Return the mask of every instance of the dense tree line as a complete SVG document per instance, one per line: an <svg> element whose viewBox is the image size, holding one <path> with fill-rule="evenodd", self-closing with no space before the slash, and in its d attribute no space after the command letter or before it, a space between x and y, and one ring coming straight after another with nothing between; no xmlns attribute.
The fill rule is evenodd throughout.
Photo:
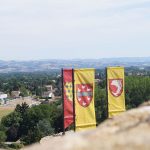
<svg viewBox="0 0 150 150"><path fill-rule="evenodd" d="M5 92L3 93L11 94L11 91L15 91L20 90L21 92L21 96L25 96L32 95L40 96L43 94L40 92L47 90L44 87L44 85L53 85L54 89L56 87L58 87L59 81L57 77L57 75L60 73L56 72L55 73L43 72L34 72L32 73L18 73L0 74L0 91Z"/></svg>
<svg viewBox="0 0 150 150"><path fill-rule="evenodd" d="M9 115L2 118L0 126L0 142L9 141L17 141L19 138L23 144L31 144L31 143L39 141L42 137L58 133L62 131L63 129L63 124L62 119L63 121L62 114L62 109L60 106L60 102L56 102L52 104L42 104L38 106L35 106L31 108L25 103L21 105L17 105L15 111L10 114Z"/></svg>

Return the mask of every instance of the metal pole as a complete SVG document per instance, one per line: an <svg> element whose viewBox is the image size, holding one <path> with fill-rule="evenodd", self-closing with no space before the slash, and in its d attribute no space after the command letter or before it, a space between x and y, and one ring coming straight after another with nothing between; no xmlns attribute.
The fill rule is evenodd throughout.
<svg viewBox="0 0 150 150"><path fill-rule="evenodd" d="M73 113L74 127L74 133L76 129L76 125L75 118L76 118L75 113L75 96L74 83L75 83L74 76L74 69L72 69L72 86L73 100Z"/></svg>
<svg viewBox="0 0 150 150"><path fill-rule="evenodd" d="M108 119L109 115L108 114L109 114L108 109L108 85L107 72L107 68L105 68L106 80L106 107L107 115L106 113Z"/></svg>
<svg viewBox="0 0 150 150"><path fill-rule="evenodd" d="M61 69L61 73L62 81L62 100L63 114L63 135L65 135L65 131L64 122L65 121L64 116L64 88L63 75L63 69Z"/></svg>

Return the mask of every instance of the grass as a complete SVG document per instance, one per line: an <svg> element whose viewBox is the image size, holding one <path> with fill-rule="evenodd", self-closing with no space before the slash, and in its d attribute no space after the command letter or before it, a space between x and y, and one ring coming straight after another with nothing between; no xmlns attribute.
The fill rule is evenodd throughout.
<svg viewBox="0 0 150 150"><path fill-rule="evenodd" d="M2 118L3 117L7 115L12 112L13 112L14 108L8 107L0 107L0 121Z"/></svg>

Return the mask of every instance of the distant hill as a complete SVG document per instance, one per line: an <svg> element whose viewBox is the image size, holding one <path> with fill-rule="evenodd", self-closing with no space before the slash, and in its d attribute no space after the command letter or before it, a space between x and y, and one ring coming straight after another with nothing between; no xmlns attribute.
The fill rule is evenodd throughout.
<svg viewBox="0 0 150 150"><path fill-rule="evenodd" d="M107 66L123 66L128 67L133 66L142 67L146 67L150 66L150 57L134 57L136 58L129 57L130 58L126 57L122 58L110 58L92 59L81 59L57 60L58 59L44 60L26 61L6 61L0 60L0 73L17 72L29 72L42 71L46 71L59 70L62 68L94 68L98 69L99 68L103 68Z"/></svg>

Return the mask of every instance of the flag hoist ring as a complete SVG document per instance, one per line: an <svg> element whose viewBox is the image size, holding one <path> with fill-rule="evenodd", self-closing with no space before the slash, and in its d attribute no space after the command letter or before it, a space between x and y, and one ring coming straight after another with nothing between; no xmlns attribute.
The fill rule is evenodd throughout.
<svg viewBox="0 0 150 150"><path fill-rule="evenodd" d="M88 107L90 104L93 98L93 86L90 84L77 84L76 87L76 94L78 103L83 107Z"/></svg>

